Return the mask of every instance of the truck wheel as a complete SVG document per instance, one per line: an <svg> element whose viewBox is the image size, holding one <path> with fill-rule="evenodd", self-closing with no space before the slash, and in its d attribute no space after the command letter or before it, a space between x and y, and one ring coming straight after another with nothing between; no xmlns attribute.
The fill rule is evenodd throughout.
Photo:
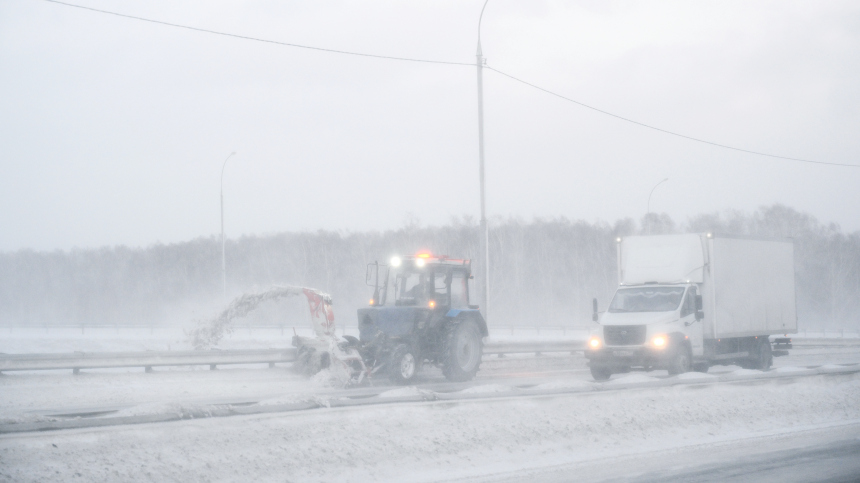
<svg viewBox="0 0 860 483"><path fill-rule="evenodd" d="M677 348L669 363L668 369L669 375L674 375L689 372L691 367L691 358L689 350L686 347L682 346Z"/></svg>
<svg viewBox="0 0 860 483"><path fill-rule="evenodd" d="M765 340L765 342L758 345L756 352L756 356L753 362L753 366L752 368L764 371L769 369L772 364L772 351L771 346L768 340Z"/></svg>
<svg viewBox="0 0 860 483"><path fill-rule="evenodd" d="M592 364L590 367L591 374L595 381L604 381L609 379L612 375L612 371L609 367L600 365L596 365Z"/></svg>
<svg viewBox="0 0 860 483"><path fill-rule="evenodd" d="M405 344L400 344L393 351L390 359L389 368L389 375L391 380L399 385L407 384L413 380L418 370L418 361L409 345Z"/></svg>
<svg viewBox="0 0 860 483"><path fill-rule="evenodd" d="M443 362L443 373L449 381L467 381L473 379L480 366L482 357L482 337L475 322L468 319L456 324L452 324L447 327L443 336L442 358Z"/></svg>

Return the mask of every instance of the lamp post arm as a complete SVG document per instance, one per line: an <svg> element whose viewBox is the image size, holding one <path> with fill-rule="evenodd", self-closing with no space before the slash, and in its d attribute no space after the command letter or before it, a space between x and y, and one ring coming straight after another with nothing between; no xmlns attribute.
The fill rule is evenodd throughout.
<svg viewBox="0 0 860 483"><path fill-rule="evenodd" d="M665 178L656 184L652 189L649 194L647 205L647 214L650 214L650 202L651 196L656 188L661 184L667 181L668 181L669 178Z"/></svg>
<svg viewBox="0 0 860 483"><path fill-rule="evenodd" d="M479 17L478 32L478 41L479 51L480 53L481 34L480 36L481 29L482 17L487 4L489 0L485 0L485 2L483 6Z"/></svg>

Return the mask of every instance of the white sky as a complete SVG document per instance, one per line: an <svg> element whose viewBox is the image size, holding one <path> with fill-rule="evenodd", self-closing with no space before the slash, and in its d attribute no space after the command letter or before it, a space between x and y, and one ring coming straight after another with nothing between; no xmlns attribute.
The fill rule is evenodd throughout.
<svg viewBox="0 0 860 483"><path fill-rule="evenodd" d="M479 215L476 78L475 67L421 64L346 56L222 37L91 12L37 0L1 0L0 5L0 251L168 243L219 233L219 179L222 161L235 150L224 175L225 214L228 236L317 229L354 230L396 228L411 214L426 224L442 224L457 215ZM860 165L860 3L852 1L537 1L489 0L482 27L483 51L491 66L596 107L680 133L743 148L794 157ZM484 71L488 215L613 221L622 217L642 218L650 189L665 176L671 179L654 191L651 208L681 221L694 214L782 203L853 231L860 230L860 169L822 166L758 157L691 142L609 118ZM232 2L78 0L84 5L192 26L293 43L395 56L473 62L481 0Z"/></svg>

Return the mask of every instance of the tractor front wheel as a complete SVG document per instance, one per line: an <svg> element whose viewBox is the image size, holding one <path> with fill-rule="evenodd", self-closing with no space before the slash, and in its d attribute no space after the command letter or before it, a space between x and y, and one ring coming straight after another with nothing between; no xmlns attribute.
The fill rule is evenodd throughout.
<svg viewBox="0 0 860 483"><path fill-rule="evenodd" d="M392 382L403 385L408 384L413 381L416 374L418 372L419 362L410 346L406 344L399 344L394 350L391 355L389 369L389 375Z"/></svg>

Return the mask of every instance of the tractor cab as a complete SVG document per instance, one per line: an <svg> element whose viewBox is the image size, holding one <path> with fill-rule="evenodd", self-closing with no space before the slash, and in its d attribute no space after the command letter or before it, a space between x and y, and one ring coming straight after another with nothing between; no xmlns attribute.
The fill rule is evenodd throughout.
<svg viewBox="0 0 860 483"><path fill-rule="evenodd" d="M388 266L375 263L368 265L367 283L375 288L373 297L370 302L370 306L420 307L430 309L442 308L475 309L479 307L469 305L469 280L471 276L471 264L469 260L450 259L444 256L436 256L426 253L408 257L393 257Z"/></svg>

